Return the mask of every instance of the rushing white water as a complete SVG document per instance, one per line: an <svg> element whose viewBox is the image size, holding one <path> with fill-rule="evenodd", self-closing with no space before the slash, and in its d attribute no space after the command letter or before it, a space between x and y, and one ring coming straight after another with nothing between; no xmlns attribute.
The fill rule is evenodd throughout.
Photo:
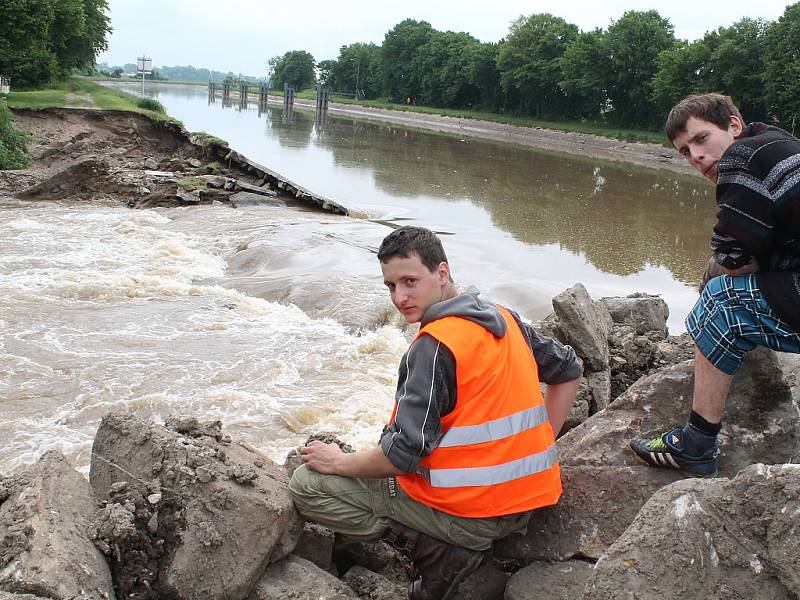
<svg viewBox="0 0 800 600"><path fill-rule="evenodd" d="M391 407L397 363L407 340L396 326L357 329L325 314L360 313L381 290L377 265L372 276L328 267L317 289L296 294L300 299L319 295L318 311L304 311L290 303L269 301L232 289L242 277L229 279L227 260L239 257L239 271L248 266L241 253L261 249L249 266L264 286L277 277L282 290L303 279L303 268L291 278L282 273L278 258L286 253L286 234L291 231L295 243L347 261L347 252L369 254L341 238L378 240L385 231L371 223L356 225L347 219L287 209L234 210L217 206L137 212L114 205L23 202L0 198L0 457L0 473L9 473L49 449L60 449L82 472L88 470L92 439L102 416L113 410L129 411L162 420L174 412L224 422L226 431L260 448L277 461L313 431L331 430L360 448L374 443Z"/></svg>

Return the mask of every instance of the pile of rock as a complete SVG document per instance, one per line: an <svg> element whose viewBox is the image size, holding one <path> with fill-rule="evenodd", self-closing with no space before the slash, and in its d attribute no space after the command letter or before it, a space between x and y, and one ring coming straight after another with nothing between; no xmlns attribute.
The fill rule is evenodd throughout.
<svg viewBox="0 0 800 600"><path fill-rule="evenodd" d="M649 373L604 407L600 396L588 395L594 413L559 439L564 493L559 505L534 512L527 531L498 541L486 562L461 585L459 598L489 600L630 598L645 597L790 599L800 596L798 529L800 525L800 422L798 409L800 357L754 350L734 380L720 442L720 479L683 481L677 472L645 468L626 449L630 437L661 430L685 418L693 391L693 361L672 362L681 352L666 350L666 312L659 300L645 295L593 302L578 285L557 298L555 316L547 321L552 333L573 344L587 365L587 382L594 374L607 391L613 386L615 356L648 357L625 362ZM89 484L58 455L49 452L32 468L0 481L0 598L45 598L222 599L333 598L378 600L403 597L409 563L383 543L347 542L321 526L303 522L292 507L286 484L296 456L280 467L251 448L223 435L220 423L201 424L191 419L169 419L164 427L131 415L113 414L103 419L94 443ZM595 321L573 326L582 313Z"/></svg>

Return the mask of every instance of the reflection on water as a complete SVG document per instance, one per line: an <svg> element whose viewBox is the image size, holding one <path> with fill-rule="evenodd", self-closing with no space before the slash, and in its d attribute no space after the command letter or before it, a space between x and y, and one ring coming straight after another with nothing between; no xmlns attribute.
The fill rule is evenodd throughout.
<svg viewBox="0 0 800 600"><path fill-rule="evenodd" d="M662 294L671 306L670 328L681 331L682 319L697 297L690 285L697 281L708 257L708 237L715 209L712 190L702 179L502 144L425 132L328 114L324 122L315 119L313 111L295 110L289 119L281 105L271 104L261 116L255 106L240 110L206 102L206 88L164 86L148 90L191 130L203 130L228 140L240 152L317 192L366 211L375 219L419 224L453 234L446 242L450 258L461 278L478 285L500 300L513 303L533 318L548 310L550 296L581 280L594 296L627 294L637 290Z"/></svg>

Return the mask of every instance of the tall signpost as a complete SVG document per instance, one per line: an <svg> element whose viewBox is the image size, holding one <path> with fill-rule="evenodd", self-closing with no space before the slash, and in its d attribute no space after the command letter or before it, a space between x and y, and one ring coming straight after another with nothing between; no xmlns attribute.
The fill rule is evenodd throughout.
<svg viewBox="0 0 800 600"><path fill-rule="evenodd" d="M142 97L144 97L144 87L145 75L152 73L152 58L144 56L137 58L137 73L141 73L142 79Z"/></svg>

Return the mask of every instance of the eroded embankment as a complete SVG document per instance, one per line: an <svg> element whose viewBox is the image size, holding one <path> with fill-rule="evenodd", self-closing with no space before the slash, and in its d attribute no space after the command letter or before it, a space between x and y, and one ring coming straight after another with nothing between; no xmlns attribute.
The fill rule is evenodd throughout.
<svg viewBox="0 0 800 600"><path fill-rule="evenodd" d="M333 213L349 215L353 212L346 207L308 190L230 149L224 141L204 135L192 135L179 124L168 121L156 122L141 114L122 111L101 111L88 109L15 110L15 125L31 134L30 152L33 160L31 169L0 172L0 195L32 199L117 200L134 208L148 208L158 206L185 206L218 202L230 203L233 207L257 203L302 203Z"/></svg>

